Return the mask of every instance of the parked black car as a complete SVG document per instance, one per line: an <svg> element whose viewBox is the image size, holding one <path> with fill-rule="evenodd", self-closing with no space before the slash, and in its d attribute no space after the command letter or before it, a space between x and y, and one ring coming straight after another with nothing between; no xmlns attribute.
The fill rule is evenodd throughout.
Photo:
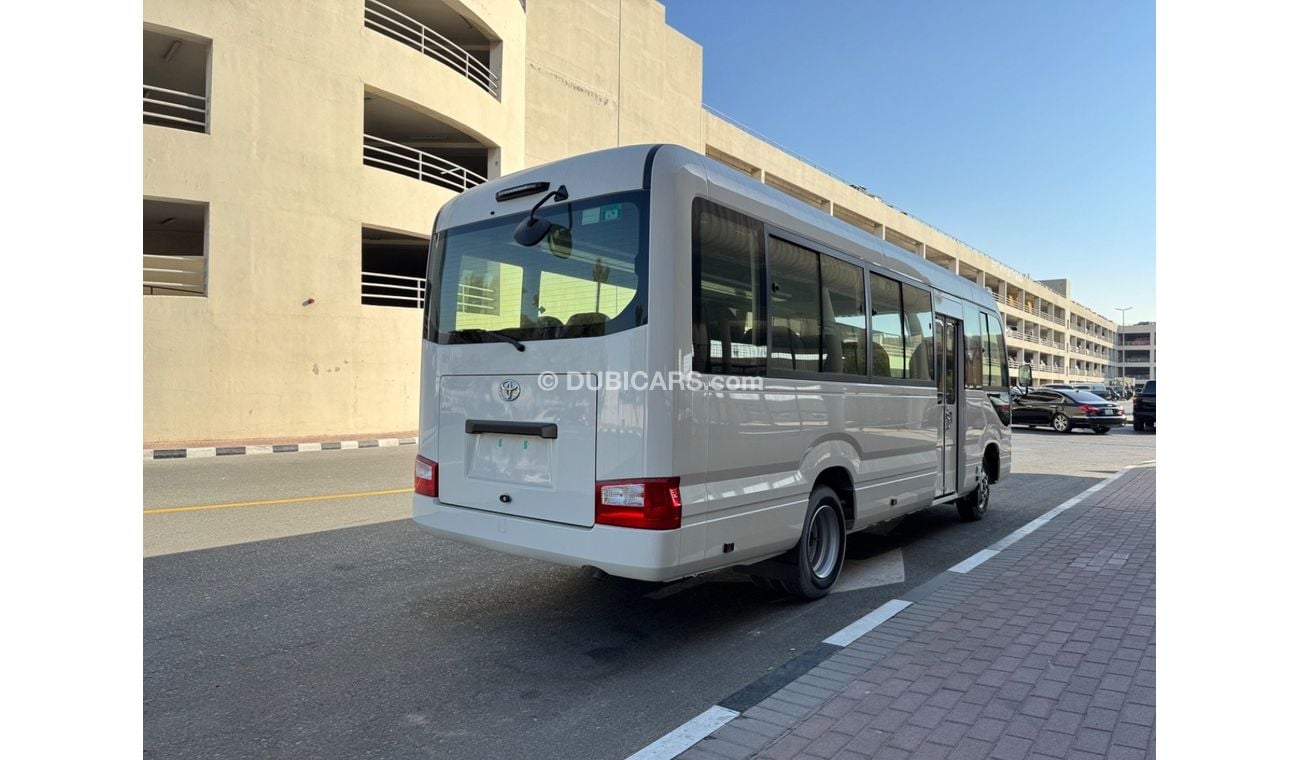
<svg viewBox="0 0 1300 760"><path fill-rule="evenodd" d="M1105 400L1112 401L1121 400L1116 392L1109 386L1102 384L1075 384L1074 389L1078 391L1089 392L1094 394Z"/></svg>
<svg viewBox="0 0 1300 760"><path fill-rule="evenodd" d="M1123 408L1090 392L1072 390L1040 389L1013 400L1012 409L1012 423L1031 427L1048 426L1059 432L1067 433L1076 427L1087 427L1099 434L1106 434L1111 428L1125 425L1126 421Z"/></svg>
<svg viewBox="0 0 1300 760"><path fill-rule="evenodd" d="M1155 431L1156 421L1156 380L1150 380L1145 383L1140 393L1135 396L1133 406L1133 425L1135 431L1143 431L1149 426L1151 430Z"/></svg>

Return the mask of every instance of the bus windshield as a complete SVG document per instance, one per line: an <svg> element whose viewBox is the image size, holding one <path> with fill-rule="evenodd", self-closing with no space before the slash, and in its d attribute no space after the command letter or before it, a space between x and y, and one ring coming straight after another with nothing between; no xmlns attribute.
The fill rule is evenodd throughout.
<svg viewBox="0 0 1300 760"><path fill-rule="evenodd" d="M524 247L515 242L512 232L527 213L505 216L446 230L435 237L430 263L430 296L426 304L426 337L441 343L478 343L493 335L525 340L604 336L640 325L646 322L645 303L648 192L637 191L544 206L536 215L552 222L552 232L536 246Z"/></svg>

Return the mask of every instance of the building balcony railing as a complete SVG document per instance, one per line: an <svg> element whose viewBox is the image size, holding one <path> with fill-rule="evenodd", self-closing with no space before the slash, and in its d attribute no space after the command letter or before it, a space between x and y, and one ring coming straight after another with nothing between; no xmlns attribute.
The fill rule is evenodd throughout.
<svg viewBox="0 0 1300 760"><path fill-rule="evenodd" d="M146 123L154 123L192 131L207 132L207 98L203 96L144 84L143 89L143 110Z"/></svg>
<svg viewBox="0 0 1300 760"><path fill-rule="evenodd" d="M361 293L363 305L374 305L421 309L424 305L426 290L426 278L418 277L361 271Z"/></svg>
<svg viewBox="0 0 1300 760"><path fill-rule="evenodd" d="M188 256L154 255L144 254L143 259L143 291L145 295L203 296L205 292L205 256Z"/></svg>
<svg viewBox="0 0 1300 760"><path fill-rule="evenodd" d="M449 160L391 141L370 135L363 135L363 164L391 171L460 192L485 182L485 178Z"/></svg>
<svg viewBox="0 0 1300 760"><path fill-rule="evenodd" d="M1003 297L996 293L993 293L993 297L996 302L1025 313L1045 319L1055 324L1066 326L1067 324L1066 320L1053 314L1036 307L1013 298L1009 298Z"/></svg>
<svg viewBox="0 0 1300 760"><path fill-rule="evenodd" d="M498 76L489 68L458 45L414 19L376 0L366 0L364 8L364 20L365 26L411 47L459 72L471 81L499 100L500 96L500 81Z"/></svg>

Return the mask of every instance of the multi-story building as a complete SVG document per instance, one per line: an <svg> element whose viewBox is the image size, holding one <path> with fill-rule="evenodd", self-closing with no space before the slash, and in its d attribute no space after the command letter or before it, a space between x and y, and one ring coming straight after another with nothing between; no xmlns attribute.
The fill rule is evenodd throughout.
<svg viewBox="0 0 1300 760"><path fill-rule="evenodd" d="M280 0L146 0L144 10L144 437L147 445L408 433L417 423L420 324L428 239L438 208L457 193L493 177L572 154L625 144L669 142L692 148L987 287L1004 307L1012 365L1032 364L1036 381L1103 380L1113 374L1115 323L1071 299L1064 280L1036 281L706 108L702 103L702 48L666 24L657 0L333 0L325 4Z"/></svg>
<svg viewBox="0 0 1300 760"><path fill-rule="evenodd" d="M1119 331L1118 352L1117 363L1120 375L1129 382L1138 383L1156 378L1156 321L1144 321L1131 325L1123 325Z"/></svg>

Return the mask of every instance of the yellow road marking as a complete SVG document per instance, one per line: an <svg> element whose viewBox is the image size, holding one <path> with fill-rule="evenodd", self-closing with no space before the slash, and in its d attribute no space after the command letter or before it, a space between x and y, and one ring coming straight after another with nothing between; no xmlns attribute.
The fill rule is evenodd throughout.
<svg viewBox="0 0 1300 760"><path fill-rule="evenodd" d="M302 497L233 503L159 508L144 510L143 514L147 515L208 510L236 508L295 503L386 495L409 493L413 492L413 488L396 489Z"/></svg>

